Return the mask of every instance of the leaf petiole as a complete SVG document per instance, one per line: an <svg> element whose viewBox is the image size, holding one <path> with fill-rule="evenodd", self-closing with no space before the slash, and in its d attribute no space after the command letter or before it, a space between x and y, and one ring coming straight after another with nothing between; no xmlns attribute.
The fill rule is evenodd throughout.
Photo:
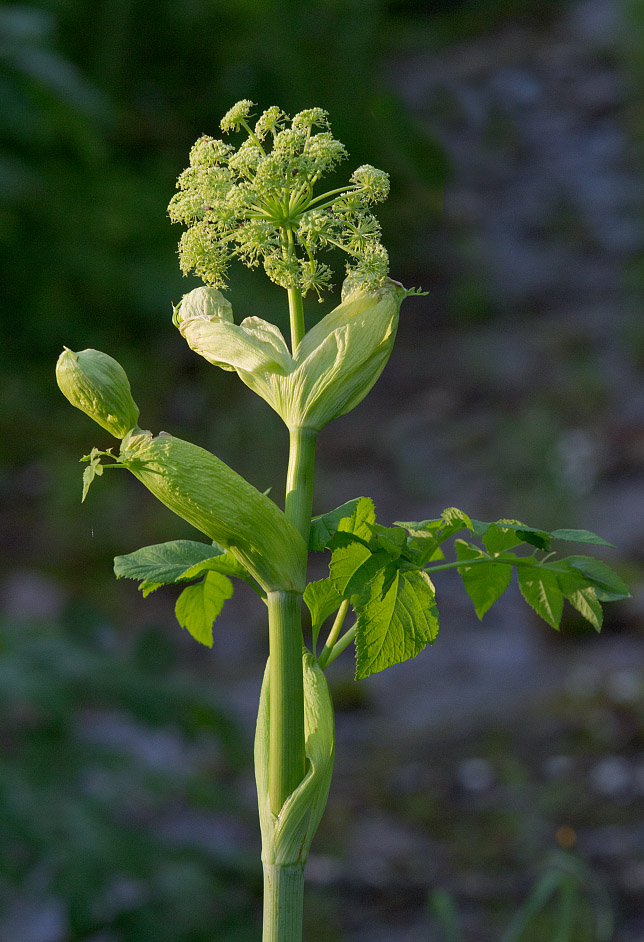
<svg viewBox="0 0 644 942"><path fill-rule="evenodd" d="M347 630L335 644L325 662L325 664L320 666L325 668L337 658L355 638L357 630L357 626L354 625L353 627Z"/></svg>
<svg viewBox="0 0 644 942"><path fill-rule="evenodd" d="M440 564L435 566L425 567L424 572L431 573L452 569L465 568L484 563L502 563L510 565L534 568L543 568L543 560L535 560L531 558L492 556L487 555L479 558L454 561L455 562ZM567 574L568 570L556 568L548 564L548 570L555 573Z"/></svg>
<svg viewBox="0 0 644 942"><path fill-rule="evenodd" d="M349 608L349 600L345 599L341 604L320 656L317 661L323 670L329 662L341 630Z"/></svg>

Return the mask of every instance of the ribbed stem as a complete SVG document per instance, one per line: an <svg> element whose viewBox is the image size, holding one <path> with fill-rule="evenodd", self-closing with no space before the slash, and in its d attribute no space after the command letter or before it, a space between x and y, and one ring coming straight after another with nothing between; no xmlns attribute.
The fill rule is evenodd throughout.
<svg viewBox="0 0 644 942"><path fill-rule="evenodd" d="M294 352L297 346L305 334L305 328L302 293L298 288L288 289L289 306L291 341L292 352Z"/></svg>
<svg viewBox="0 0 644 942"><path fill-rule="evenodd" d="M301 595L292 592L276 591L267 594L269 620L270 686L269 739L269 798L272 812L277 816L286 799L302 781L305 771L303 673L302 661Z"/></svg>
<svg viewBox="0 0 644 942"><path fill-rule="evenodd" d="M290 432L290 448L286 487L285 510L286 515L299 531L308 546L308 542L312 509L315 451L317 431L307 428L292 428Z"/></svg>
<svg viewBox="0 0 644 942"><path fill-rule="evenodd" d="M302 921L304 878L304 865L286 866L264 864L264 914L262 942L300 942L302 935Z"/></svg>

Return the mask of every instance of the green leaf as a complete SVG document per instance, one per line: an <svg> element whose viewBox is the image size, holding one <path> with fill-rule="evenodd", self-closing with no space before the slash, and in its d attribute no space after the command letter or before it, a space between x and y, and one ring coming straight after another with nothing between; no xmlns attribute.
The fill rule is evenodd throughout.
<svg viewBox="0 0 644 942"><path fill-rule="evenodd" d="M490 561L483 563L477 563L470 567L459 567L459 572L462 578L466 590L474 605L476 613L480 619L501 596L510 584L512 571L512 565ZM470 560L474 561L486 558L486 554L473 544L460 539L455 541L455 546L458 559L464 562Z"/></svg>
<svg viewBox="0 0 644 942"><path fill-rule="evenodd" d="M83 489L81 503L85 500L90 487L96 476L102 476L105 467L122 467L119 463L115 461L115 457L112 452L112 447L105 450L101 450L94 446L89 454L82 457L80 462L89 462L88 467L84 469L83 476ZM114 464L104 466L101 462L103 458L109 458Z"/></svg>
<svg viewBox="0 0 644 942"><path fill-rule="evenodd" d="M426 573L417 570L403 573L392 565L381 569L366 587L355 604L357 618L356 627L356 679L361 679L390 666L414 657L436 638L439 626L433 585Z"/></svg>
<svg viewBox="0 0 644 942"><path fill-rule="evenodd" d="M83 486L81 502L84 502L88 493L90 487L96 476L103 476L103 467L100 462L100 457L96 460L91 460L90 464L83 470Z"/></svg>
<svg viewBox="0 0 644 942"><path fill-rule="evenodd" d="M603 611L594 588L588 585L582 575L571 570L569 574L558 574L557 578L561 589L565 597L582 616L600 633L603 621Z"/></svg>
<svg viewBox="0 0 644 942"><path fill-rule="evenodd" d="M493 523L488 523L472 520L474 534L482 539L489 552L496 554L512 548L524 542L546 551L549 550L551 534L543 529L530 527L516 520L506 519L501 519Z"/></svg>
<svg viewBox="0 0 644 942"><path fill-rule="evenodd" d="M361 542L353 540L334 549L329 567L331 581L340 595L345 599L361 591L369 580L373 578L378 569L383 568L389 561L389 555L382 549L373 554L367 545Z"/></svg>
<svg viewBox="0 0 644 942"><path fill-rule="evenodd" d="M416 522L412 521L406 522L396 521L394 525L406 529L411 537L422 540L435 539L437 544L445 541L456 533L466 529L472 531L474 526L468 515L455 507L445 508L440 518Z"/></svg>
<svg viewBox="0 0 644 942"><path fill-rule="evenodd" d="M596 534L590 531L582 529L558 529L551 532L551 538L564 541L578 542L615 548L613 544L605 540Z"/></svg>
<svg viewBox="0 0 644 942"><path fill-rule="evenodd" d="M213 645L212 627L214 622L222 610L224 602L233 595L233 585L226 576L215 572L208 572L202 582L186 587L176 601L175 612L179 624L189 632L195 640L209 647Z"/></svg>
<svg viewBox="0 0 644 942"><path fill-rule="evenodd" d="M369 525L372 535L372 540L376 547L383 550L389 555L392 560L398 559L407 543L407 536L403 530L395 527L385 527L375 523Z"/></svg>
<svg viewBox="0 0 644 942"><path fill-rule="evenodd" d="M173 583L182 578L189 568L206 559L212 558L217 552L212 545L195 541L179 540L144 547L130 554L118 556L114 559L114 571L117 578L128 578L164 584Z"/></svg>
<svg viewBox="0 0 644 942"><path fill-rule="evenodd" d="M557 565L560 567L564 565L573 569L585 576L587 581L595 588L597 597L601 601L613 601L631 597L628 588L616 573L605 564L591 557L573 556L558 561Z"/></svg>
<svg viewBox="0 0 644 942"><path fill-rule="evenodd" d="M473 532L473 525L471 519L466 513L454 507L444 509L441 519L443 524L441 529L440 540L441 544L456 533L466 529Z"/></svg>
<svg viewBox="0 0 644 942"><path fill-rule="evenodd" d="M542 618L555 629L559 628L563 607L563 594L558 581L557 574L545 567L518 567L518 574L520 590L525 600L535 611Z"/></svg>
<svg viewBox="0 0 644 942"><path fill-rule="evenodd" d="M516 531L522 541L536 547L536 548L547 552L550 548L550 541L551 535L547 531L537 530L529 528L521 528Z"/></svg>
<svg viewBox="0 0 644 942"><path fill-rule="evenodd" d="M312 518L309 539L309 550L314 551L321 551L325 549L335 534L341 521L354 515L357 506L362 498L356 498L345 503L334 510L322 515Z"/></svg>
<svg viewBox="0 0 644 942"><path fill-rule="evenodd" d="M182 580L187 580L194 579L209 571L214 571L226 575L241 578L248 578L248 572L242 564L231 553L220 550L219 552L189 567L178 577Z"/></svg>
<svg viewBox="0 0 644 942"><path fill-rule="evenodd" d="M361 497L351 515L340 520L337 529L337 533L344 533L351 534L365 541L369 541L371 537L371 525L375 524L376 518L374 505L372 499Z"/></svg>
<svg viewBox="0 0 644 942"><path fill-rule="evenodd" d="M417 568L422 566L428 561L444 557L439 544L438 531L441 521L408 522L396 522L394 526L406 529L409 534L404 554ZM437 526L428 526L424 529L420 528L423 523Z"/></svg>
<svg viewBox="0 0 644 942"><path fill-rule="evenodd" d="M439 546L448 539L464 529L472 530L473 526L469 516L457 508L451 507L444 510L441 518L416 522L396 522L395 526L405 528L409 535L409 541L404 555L420 568L427 562L445 558Z"/></svg>
<svg viewBox="0 0 644 942"><path fill-rule="evenodd" d="M330 578L309 583L305 589L303 597L311 616L314 645L317 641L320 628L326 619L337 610L342 602L342 597L337 591Z"/></svg>
<svg viewBox="0 0 644 942"><path fill-rule="evenodd" d="M409 535L413 537L421 537L425 538L430 534L440 529L443 523L441 518L422 521L395 521L394 526L403 528L408 531Z"/></svg>
<svg viewBox="0 0 644 942"><path fill-rule="evenodd" d="M216 554L198 563L184 571L179 578L182 581L188 581L197 578L206 572L212 571L243 580L261 597L265 597L266 593L255 581L247 570L231 552L226 552L220 549Z"/></svg>
<svg viewBox="0 0 644 942"><path fill-rule="evenodd" d="M159 582L147 581L143 581L138 585L138 590L142 592L143 598L146 598L160 587L166 583Z"/></svg>
<svg viewBox="0 0 644 942"><path fill-rule="evenodd" d="M523 541L514 528L502 527L499 522L490 524L482 538L483 543L489 553L495 555L506 551L520 545ZM506 521L515 523L517 521Z"/></svg>
<svg viewBox="0 0 644 942"><path fill-rule="evenodd" d="M516 520L502 519L493 523L485 524L477 521L476 535L481 536L484 544L490 553L497 554L517 546L523 542L534 546L539 549L547 551L550 547L550 534L544 530L530 527Z"/></svg>

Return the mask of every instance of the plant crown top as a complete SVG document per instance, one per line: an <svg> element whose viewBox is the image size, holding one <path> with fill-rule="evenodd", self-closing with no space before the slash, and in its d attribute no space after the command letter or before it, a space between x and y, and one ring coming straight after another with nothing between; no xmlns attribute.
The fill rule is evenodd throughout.
<svg viewBox="0 0 644 942"><path fill-rule="evenodd" d="M389 191L389 175L367 164L357 168L346 185L315 195L314 186L348 156L344 145L332 136L326 110L314 107L300 112L291 119L276 105L266 109L251 128L253 101L243 100L236 103L220 121L224 133L244 131L247 136L237 149L227 142L203 135L194 145L190 154L190 166L178 177L176 193L167 207L171 220L188 226L179 243L180 264L184 275L194 271L208 286L226 287L229 259L236 257L252 269L261 263L270 280L287 289L298 289L305 295L312 290L321 298L322 292L332 287L332 269L316 257L321 251L339 247L348 257L346 271L356 288L378 288L388 275L388 255L380 240L380 225L371 210L373 204L385 200Z"/></svg>

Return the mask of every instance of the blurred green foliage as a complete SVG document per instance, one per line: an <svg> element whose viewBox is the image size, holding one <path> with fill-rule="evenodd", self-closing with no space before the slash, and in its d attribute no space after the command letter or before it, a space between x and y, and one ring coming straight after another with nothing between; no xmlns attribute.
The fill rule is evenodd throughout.
<svg viewBox="0 0 644 942"><path fill-rule="evenodd" d="M513 916L499 942L539 942L545 938L556 942L609 942L613 938L614 924L610 899L603 885L581 860L571 854L556 852L545 862L544 871L535 883L528 897ZM442 942L464 942L464 935L452 896L443 890L436 890L429 897L429 908L441 931Z"/></svg>
<svg viewBox="0 0 644 942"><path fill-rule="evenodd" d="M238 834L254 834L255 814L239 796L239 770L246 767L251 744L223 711L211 686L177 665L177 652L162 632L146 633L127 645L105 624L89 629L87 613L78 613L65 630L53 623L26 626L4 622L0 627L0 724L3 730L0 769L0 906L6 932L15 920L15 939L34 921L22 909L63 928L46 938L84 939L101 930L121 942L167 942L213 938L236 942L255 933L260 890L252 838L250 850Z"/></svg>

